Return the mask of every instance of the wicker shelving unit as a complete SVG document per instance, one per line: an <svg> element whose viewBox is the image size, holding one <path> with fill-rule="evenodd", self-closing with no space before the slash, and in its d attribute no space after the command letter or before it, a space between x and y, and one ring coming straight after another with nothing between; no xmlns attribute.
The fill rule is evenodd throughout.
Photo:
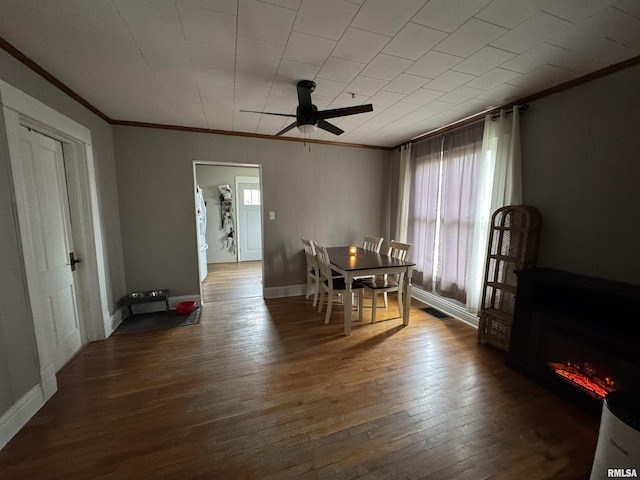
<svg viewBox="0 0 640 480"><path fill-rule="evenodd" d="M538 241L541 221L539 212L533 207L524 205L502 207L492 215L482 298L477 337L478 342L492 345L505 351L509 350L510 336L517 290L517 277L514 271L535 267L537 254Z"/></svg>

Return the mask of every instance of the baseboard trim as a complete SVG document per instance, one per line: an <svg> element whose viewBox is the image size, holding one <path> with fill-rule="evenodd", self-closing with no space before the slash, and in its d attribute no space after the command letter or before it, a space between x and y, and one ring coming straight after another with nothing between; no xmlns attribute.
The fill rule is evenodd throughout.
<svg viewBox="0 0 640 480"><path fill-rule="evenodd" d="M468 312L462 308L438 296L423 290L414 286L412 289L412 297L432 307L437 309L466 324L474 328L478 328L478 317Z"/></svg>
<svg viewBox="0 0 640 480"><path fill-rule="evenodd" d="M46 402L46 396L41 385L36 385L5 412L0 419L0 450L18 433Z"/></svg>
<svg viewBox="0 0 640 480"><path fill-rule="evenodd" d="M267 299L281 298L288 297L304 295L306 292L306 283L301 285L292 285L276 287L265 288L263 294L264 298Z"/></svg>
<svg viewBox="0 0 640 480"><path fill-rule="evenodd" d="M124 318L124 314L123 309L125 307L120 307L109 317L105 318L103 322L105 335L105 338L108 338L118 327L122 322Z"/></svg>

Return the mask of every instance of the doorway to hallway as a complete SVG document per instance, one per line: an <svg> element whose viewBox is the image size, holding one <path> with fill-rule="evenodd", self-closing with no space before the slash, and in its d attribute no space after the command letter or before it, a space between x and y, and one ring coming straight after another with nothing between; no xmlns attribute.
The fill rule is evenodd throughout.
<svg viewBox="0 0 640 480"><path fill-rule="evenodd" d="M249 261L247 262L213 263L208 265L208 274L202 284L202 302L206 303L244 298L257 297L262 297L263 293L262 282L262 261Z"/></svg>

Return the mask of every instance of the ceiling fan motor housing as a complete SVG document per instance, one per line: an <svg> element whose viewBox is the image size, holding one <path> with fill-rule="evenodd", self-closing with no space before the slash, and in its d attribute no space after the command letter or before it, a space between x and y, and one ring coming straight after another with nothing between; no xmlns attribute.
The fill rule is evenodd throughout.
<svg viewBox="0 0 640 480"><path fill-rule="evenodd" d="M317 114L318 109L315 105L311 105L311 108L303 106L298 106L296 109L296 119L298 125L312 125L317 126L318 121Z"/></svg>

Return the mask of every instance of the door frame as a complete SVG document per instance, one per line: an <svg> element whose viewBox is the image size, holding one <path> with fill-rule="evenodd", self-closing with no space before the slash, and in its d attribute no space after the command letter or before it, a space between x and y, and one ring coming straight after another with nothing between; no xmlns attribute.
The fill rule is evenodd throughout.
<svg viewBox="0 0 640 480"><path fill-rule="evenodd" d="M263 202L262 195L262 189L259 176L256 182L256 177L240 176L235 176L235 190L237 194L237 200L235 212L236 214L236 230L237 261L240 262L240 239L245 233L241 231L239 219L240 202L239 193L239 184L257 184L260 191L260 225L261 235L263 234L262 221L263 218L262 213L262 206ZM261 258L264 251L263 244L263 240L261 237Z"/></svg>
<svg viewBox="0 0 640 480"><path fill-rule="evenodd" d="M75 277L80 329L83 343L106 338L109 315L107 297L105 262L98 204L91 131L87 128L0 79L0 99L10 161L12 194L15 200L15 207L20 238L20 253L23 270L23 281L26 293L31 291L25 252L29 240L26 236L30 230L27 226L26 194L22 180L17 175L20 156L19 129L25 126L62 142L68 190L69 210L72 221L71 233L75 248L83 262ZM57 384L55 368L38 345L41 339L36 338L41 389L43 394L43 405L57 390ZM34 322L30 298L28 316Z"/></svg>
<svg viewBox="0 0 640 480"><path fill-rule="evenodd" d="M192 192L194 192L198 184L196 165L218 167L233 167L258 168L258 176L261 193L261 203L260 208L261 216L261 220L265 218L263 209L264 201L264 193L262 183L262 165L258 164L253 164L209 161L192 160L192 169L193 181ZM262 284L263 298L265 289L264 274L264 221L261 222L262 234ZM193 227L197 240L198 230L198 225L196 211L196 200L195 195L192 195L193 201ZM198 279L199 291L200 298L202 304L203 295L202 282L199 281L199 268L196 268L195 274ZM238 257L236 252L236 261L238 261ZM236 224L238 219L234 219ZM198 255L197 249L195 254Z"/></svg>

